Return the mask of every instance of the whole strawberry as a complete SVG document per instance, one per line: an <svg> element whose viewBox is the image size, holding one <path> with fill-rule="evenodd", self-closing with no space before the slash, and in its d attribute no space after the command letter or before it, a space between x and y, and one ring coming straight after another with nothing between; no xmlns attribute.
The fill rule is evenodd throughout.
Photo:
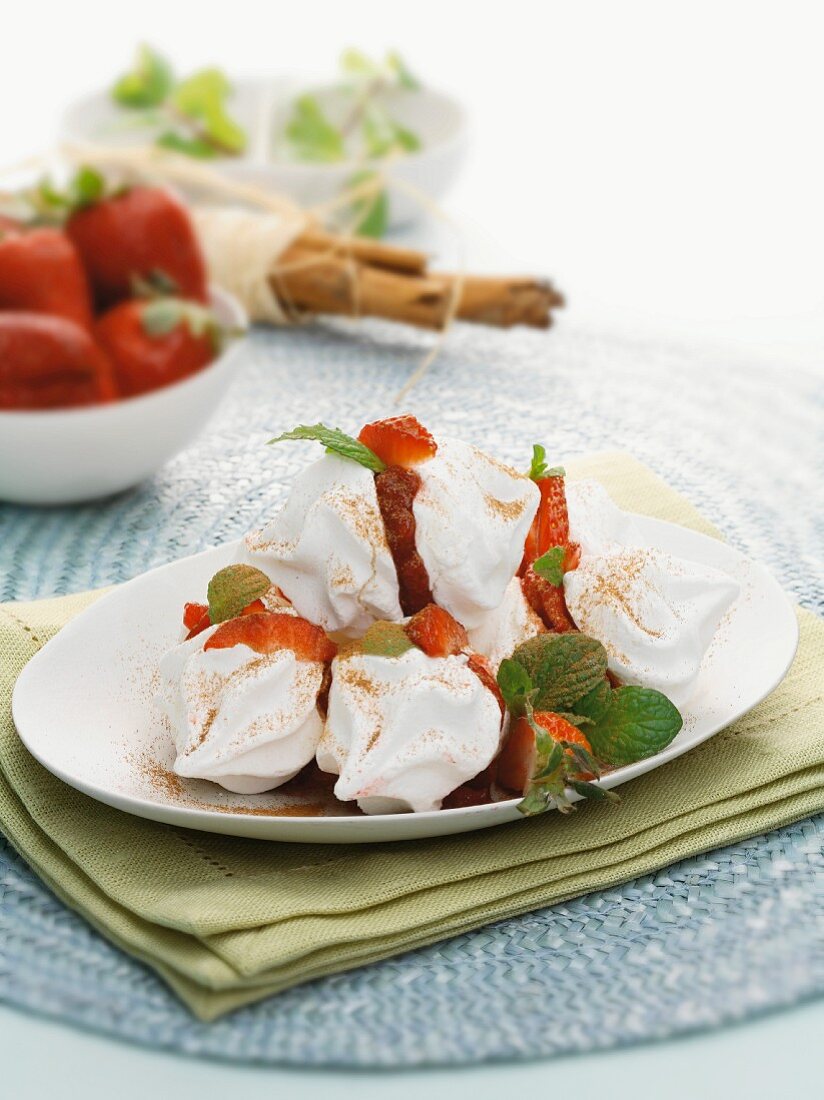
<svg viewBox="0 0 824 1100"><path fill-rule="evenodd" d="M0 311L0 408L22 410L50 409L85 405L113 400L117 395L110 364L106 356L95 343L86 329L65 318L26 312Z"/></svg>
<svg viewBox="0 0 824 1100"><path fill-rule="evenodd" d="M95 326L95 337L111 360L118 386L124 396L135 396L179 381L199 371L214 359L221 343L221 330L214 316L204 307L175 298L133 299L119 304L100 317Z"/></svg>
<svg viewBox="0 0 824 1100"><path fill-rule="evenodd" d="M27 229L12 223L4 228L0 224L0 308L50 314L66 318L88 329L92 323L91 295L87 278L76 249L67 236L58 229L50 228Z"/></svg>
<svg viewBox="0 0 824 1100"><path fill-rule="evenodd" d="M91 282L99 306L104 307L130 297L134 292L135 280L158 284L179 296L205 302L207 298L207 273L205 261L188 210L166 189L137 186L84 206L71 215L66 224L66 231L78 250Z"/></svg>

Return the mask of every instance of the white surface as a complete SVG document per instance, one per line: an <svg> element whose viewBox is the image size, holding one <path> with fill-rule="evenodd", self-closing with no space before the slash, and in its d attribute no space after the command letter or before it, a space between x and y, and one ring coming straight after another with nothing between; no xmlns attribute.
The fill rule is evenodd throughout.
<svg viewBox="0 0 824 1100"><path fill-rule="evenodd" d="M273 189L308 207L333 203L352 186L352 178L371 164L354 158L332 163L309 163L286 159L289 148L283 136L290 117L294 95L309 90L319 99L326 116L340 125L351 113L353 100L334 85L308 88L298 81L245 80L237 82L230 109L251 140L263 130L269 142L257 140L243 157L217 159L209 165L235 179ZM467 120L461 105L451 97L426 88L412 93L393 89L385 98L393 118L421 138L421 150L396 159L390 174L399 183L389 188L390 225L395 229L420 215L420 200L409 188L439 200L453 185L467 154ZM117 108L107 92L97 92L69 106L60 131L61 139L108 146L142 144L167 127L145 129L123 126L129 114Z"/></svg>
<svg viewBox="0 0 824 1100"><path fill-rule="evenodd" d="M364 816L267 816L231 811L230 807L280 806L283 795L231 796L204 781L188 780L183 795L152 782L153 762L170 769L175 753L153 698L160 657L179 639L182 604L204 592L211 576L236 557L236 542L158 568L116 589L75 618L30 661L14 686L13 715L22 740L37 759L61 779L97 799L138 816L212 832L274 840L339 843L392 841L464 832L518 820L517 799L482 806L407 814ZM609 773L601 782L613 788L688 751L756 705L781 681L794 655L799 630L789 599L767 571L720 541L659 520L636 516L637 532L646 543L684 558L722 569L741 584L741 591L706 656L691 699L682 709L685 727L662 753Z"/></svg>
<svg viewBox="0 0 824 1100"><path fill-rule="evenodd" d="M101 405L62 410L30 411L0 411L0 499L25 504L63 504L100 498L129 488L151 475L202 431L232 381L242 340L233 338L222 354L202 370L178 382L146 394ZM212 287L210 301L219 322L234 331L245 328L247 320L239 302L224 292Z"/></svg>
<svg viewBox="0 0 824 1100"><path fill-rule="evenodd" d="M232 1066L155 1053L116 1043L0 1008L0 1063L3 1067L3 1087L10 1100L145 1100L150 1097L184 1100L274 1100L387 1100L449 1100L470 1095L474 1100L502 1100L509 1097L560 1097L588 1100L607 1096L612 1100L774 1100L779 1096L800 1100L819 1100L824 1069L821 1036L824 1031L824 1001L709 1034L598 1054L519 1064L495 1064L463 1069L404 1072L350 1072Z"/></svg>

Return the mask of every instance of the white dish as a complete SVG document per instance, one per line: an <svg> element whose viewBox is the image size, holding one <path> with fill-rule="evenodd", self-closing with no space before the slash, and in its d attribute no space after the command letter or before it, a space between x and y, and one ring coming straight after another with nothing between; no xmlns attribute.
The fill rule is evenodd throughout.
<svg viewBox="0 0 824 1100"><path fill-rule="evenodd" d="M212 575L235 557L235 542L167 565L133 580L102 599L70 623L33 658L20 675L13 696L13 717L24 744L48 770L74 787L107 804L144 818L211 832L281 841L336 843L395 841L460 833L518 820L517 799L481 806L414 814L355 816L337 808L330 817L318 814L316 794L289 796L277 791L257 796L232 795L205 781L176 779L169 771L174 757L171 739L154 704L159 656L179 639L182 603L201 598ZM671 745L657 756L617 770L603 779L604 787L615 787L685 753L751 709L779 684L790 666L798 641L797 620L788 598L766 570L723 543L672 524L638 516L638 524L649 545L725 570L741 584L741 595L728 614L704 662L695 692L684 712L684 727Z"/></svg>
<svg viewBox="0 0 824 1100"><path fill-rule="evenodd" d="M332 85L307 88L292 81L236 80L230 108L249 136L249 150L244 156L207 161L209 167L245 183L253 183L291 198L306 208L334 201L347 189L353 176L364 169L364 162L353 159L332 163L308 163L291 160L279 135L283 134L294 95L307 90L318 97L324 110L333 120L347 117L352 104L339 87ZM393 91L388 94L393 117L420 137L422 149L398 158L388 167L389 225L393 229L419 219L425 210L417 194L437 199L443 196L454 181L464 161L467 148L467 122L461 104L445 94L424 88L411 92ZM124 112L113 103L108 92L98 92L72 104L63 118L61 134L63 140L104 147L141 145L152 141L159 131L122 127Z"/></svg>
<svg viewBox="0 0 824 1100"><path fill-rule="evenodd" d="M33 505L67 504L103 497L130 488L152 474L201 431L231 383L236 370L239 339L233 338L223 353L204 369L181 381L146 394L101 405L62 410L26 411L0 411L0 500ZM219 322L234 330L244 329L249 321L238 301L226 292L212 287L211 303Z"/></svg>

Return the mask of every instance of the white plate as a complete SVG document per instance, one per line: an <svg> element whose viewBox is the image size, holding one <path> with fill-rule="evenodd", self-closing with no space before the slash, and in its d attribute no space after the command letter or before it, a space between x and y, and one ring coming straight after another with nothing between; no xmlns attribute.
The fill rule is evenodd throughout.
<svg viewBox="0 0 824 1100"><path fill-rule="evenodd" d="M180 780L169 771L174 757L171 739L154 704L159 658L179 637L183 602L202 598L211 575L235 558L236 542L161 567L122 586L74 619L30 661L17 681L13 698L13 716L22 740L34 756L57 777L98 800L141 817L211 832L283 841L338 843L394 841L470 831L520 819L516 799L489 805L416 814L365 816L347 814L309 790L298 794L233 795L206 781ZM725 619L703 665L693 698L684 710L684 727L670 746L655 757L621 768L604 778L603 785L611 788L653 769L691 749L751 709L781 682L794 656L798 638L796 617L788 599L768 571L723 543L671 524L638 516L637 521L646 541L673 554L723 569L739 581L743 592Z"/></svg>

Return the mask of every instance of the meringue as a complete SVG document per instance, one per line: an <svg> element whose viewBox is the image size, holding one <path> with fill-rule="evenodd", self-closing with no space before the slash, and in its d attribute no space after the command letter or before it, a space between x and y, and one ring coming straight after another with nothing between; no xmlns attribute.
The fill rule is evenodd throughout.
<svg viewBox="0 0 824 1100"><path fill-rule="evenodd" d="M297 478L285 506L263 529L246 537L244 558L265 572L292 603L299 614L329 631L354 636L364 632L375 619L396 620L402 618L396 570L386 538L372 472L357 462L328 453L305 469Z"/></svg>
<svg viewBox="0 0 824 1100"><path fill-rule="evenodd" d="M540 491L530 479L466 443L452 439L442 439L435 456L416 468L422 482L412 505L416 524L416 547L428 572L433 598L469 630L480 626L486 613L500 606L506 589L522 559L526 537L539 504Z"/></svg>
<svg viewBox="0 0 824 1100"><path fill-rule="evenodd" d="M503 599L497 608L485 614L478 626L468 632L469 641L473 650L487 657L493 672L497 672L502 660L511 656L517 646L538 634L546 631L545 625L529 604L524 594L520 578L514 576L505 590Z"/></svg>
<svg viewBox="0 0 824 1100"><path fill-rule="evenodd" d="M609 667L623 682L658 689L679 707L690 699L705 655L722 620L741 590L736 581L718 569L679 558L645 545L632 515L622 512L597 482L572 483L567 491L571 539L581 545L582 553L578 567L564 576L565 599L572 618L581 631L600 641L607 650Z"/></svg>
<svg viewBox="0 0 824 1100"><path fill-rule="evenodd" d="M210 780L235 793L254 794L278 787L296 775L313 757L324 726L316 704L326 671L322 662L299 660L290 648L262 654L244 645L204 650L205 643L218 627L211 627L168 652L161 660L158 704L168 718L177 753L173 769L179 776Z"/></svg>
<svg viewBox="0 0 824 1100"><path fill-rule="evenodd" d="M433 659L414 647L398 657L389 658L355 651L337 656L332 664L332 677L326 725L316 754L320 769L339 776L333 792L342 801L355 801L366 814L437 810L450 792L482 771L492 760L500 746L502 720L498 701L468 666L464 655Z"/></svg>

